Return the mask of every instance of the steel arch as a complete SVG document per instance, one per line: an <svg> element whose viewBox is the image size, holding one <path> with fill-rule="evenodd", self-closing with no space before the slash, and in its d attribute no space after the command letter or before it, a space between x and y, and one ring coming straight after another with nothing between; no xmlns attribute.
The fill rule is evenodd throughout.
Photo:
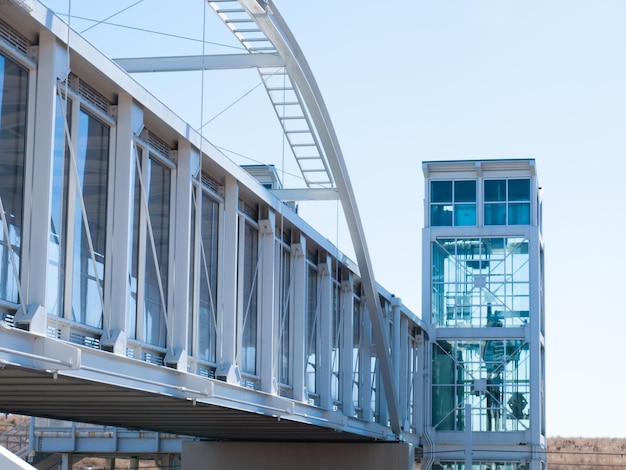
<svg viewBox="0 0 626 470"><path fill-rule="evenodd" d="M381 364L381 372L392 430L397 436L401 434L400 416L397 391L394 383L383 314L378 298L374 273L355 197L338 139L320 91L305 57L284 20L271 0L239 0L239 2L254 19L256 23L285 62L285 66L291 80L297 87L306 109L314 126L313 130L319 138L324 159L328 163L346 218L355 252L370 316L372 323L377 356ZM214 4L221 2L208 2Z"/></svg>

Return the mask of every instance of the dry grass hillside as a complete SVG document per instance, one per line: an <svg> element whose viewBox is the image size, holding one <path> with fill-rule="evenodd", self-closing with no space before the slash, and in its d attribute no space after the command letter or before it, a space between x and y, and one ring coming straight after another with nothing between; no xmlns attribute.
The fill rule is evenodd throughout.
<svg viewBox="0 0 626 470"><path fill-rule="evenodd" d="M549 470L614 470L626 468L626 439L610 438L572 438L557 437L548 439L549 451Z"/></svg>
<svg viewBox="0 0 626 470"><path fill-rule="evenodd" d="M549 453L548 470L626 470L626 439L610 438L581 438L556 437L548 439ZM105 468L105 459L88 457L73 465L75 470L81 470L89 468L96 469ZM27 418L21 416L0 414L0 434L13 427ZM128 460L118 459L116 463L116 469L128 469L130 464ZM140 463L140 469L155 469L154 462L144 461Z"/></svg>

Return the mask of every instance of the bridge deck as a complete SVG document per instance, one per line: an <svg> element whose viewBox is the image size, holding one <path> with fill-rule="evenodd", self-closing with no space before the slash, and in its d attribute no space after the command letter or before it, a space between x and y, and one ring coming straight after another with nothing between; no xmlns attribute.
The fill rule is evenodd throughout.
<svg viewBox="0 0 626 470"><path fill-rule="evenodd" d="M66 376L59 373L55 379L51 373L10 366L0 370L0 402L3 408L27 415L60 418L68 420L121 426L132 429L145 429L211 439L231 440L282 441L344 441L348 442L371 441L369 437L336 431L331 428L312 426L306 423L242 410L237 410L199 401L186 400L175 397Z"/></svg>

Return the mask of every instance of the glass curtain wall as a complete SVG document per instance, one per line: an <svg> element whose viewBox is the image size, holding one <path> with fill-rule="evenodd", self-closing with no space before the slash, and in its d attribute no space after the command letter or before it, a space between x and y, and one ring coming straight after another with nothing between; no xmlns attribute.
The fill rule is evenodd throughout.
<svg viewBox="0 0 626 470"><path fill-rule="evenodd" d="M192 355L215 366L216 358L217 316L217 299L218 271L219 261L218 257L219 229L219 203L202 186L198 185L192 189L193 193L192 198L193 202L192 211L193 228L192 233L192 290L192 307L190 311L190 346Z"/></svg>
<svg viewBox="0 0 626 470"><path fill-rule="evenodd" d="M362 320L363 316L361 298L355 295L354 302L353 324L352 343L352 397L355 417L363 417L363 406L361 396L362 368L362 335L363 331ZM357 287L354 291L357 292Z"/></svg>
<svg viewBox="0 0 626 470"><path fill-rule="evenodd" d="M506 462L500 461L498 462L473 462L470 470L530 470L530 465L526 462ZM465 470L465 464L461 462L440 462L433 465L433 470Z"/></svg>
<svg viewBox="0 0 626 470"><path fill-rule="evenodd" d="M305 385L308 395L310 403L319 404L319 398L317 386L319 373L318 366L319 357L317 353L320 349L319 340L320 340L319 329L320 328L319 315L320 300L321 290L318 285L317 253L308 252L307 255L307 277L306 281L307 285L306 289L307 295L306 313L305 356Z"/></svg>
<svg viewBox="0 0 626 470"><path fill-rule="evenodd" d="M278 338L277 373L282 395L292 396L291 389L291 371L290 364L291 342L291 281L293 277L291 256L291 252L288 245L281 240L277 240L276 252L278 257L276 265L278 268L277 272L278 278L278 303L277 307L278 315ZM289 235L284 235L283 238L290 239Z"/></svg>
<svg viewBox="0 0 626 470"><path fill-rule="evenodd" d="M12 264L11 255L19 269L21 250L23 216L24 166L26 142L28 83L28 72L9 59L0 54L0 196L4 209L4 215L8 228L9 234L7 239L4 230L0 230L0 299L15 303L19 302L18 295L17 282Z"/></svg>
<svg viewBox="0 0 626 470"><path fill-rule="evenodd" d="M242 219L245 225L244 230L243 249L239 256L241 256L240 265L242 269L242 299L243 303L241 311L242 313L242 319L241 323L242 327L242 355L241 362L242 372L251 375L257 375L258 318L258 299L259 241L258 228L243 217Z"/></svg>
<svg viewBox="0 0 626 470"><path fill-rule="evenodd" d="M57 111L56 118L49 264L50 288L47 295L48 312L85 325L101 328L106 253L107 213L110 127L81 106L74 113L71 107L79 104L74 101L57 96ZM77 132L69 141L66 137L65 125ZM73 116L77 116L77 123L72 123Z"/></svg>
<svg viewBox="0 0 626 470"><path fill-rule="evenodd" d="M130 302L128 333L130 337L158 347L166 347L167 314L166 310L168 295L170 225L171 211L170 205L173 180L173 169L163 159L141 147L137 146L135 155L138 164L134 166L134 187L132 219L133 223L133 231L131 253Z"/></svg>
<svg viewBox="0 0 626 470"><path fill-rule="evenodd" d="M530 273L528 240L521 238L511 237L507 238L440 239L432 243L432 321L436 326L457 327L519 327L529 322Z"/></svg>
<svg viewBox="0 0 626 470"><path fill-rule="evenodd" d="M472 431L523 431L529 428L530 369L529 346L523 339L491 339L479 340L439 341L433 345L432 424L437 431L461 431L465 429L465 405L471 405Z"/></svg>
<svg viewBox="0 0 626 470"><path fill-rule="evenodd" d="M331 364L331 395L335 408L340 410L342 409L341 396L342 389L341 376L341 351L343 343L343 337L342 330L343 324L344 308L341 296L340 276L338 272L334 272L332 280L332 327Z"/></svg>

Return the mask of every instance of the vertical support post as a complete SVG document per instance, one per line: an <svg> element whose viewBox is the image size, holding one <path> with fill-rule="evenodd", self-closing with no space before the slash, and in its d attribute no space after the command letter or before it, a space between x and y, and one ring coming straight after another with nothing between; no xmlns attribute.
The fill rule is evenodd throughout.
<svg viewBox="0 0 626 470"><path fill-rule="evenodd" d="M60 470L72 470L73 464L73 459L71 454L67 453L62 453L61 456L60 466Z"/></svg>
<svg viewBox="0 0 626 470"><path fill-rule="evenodd" d="M343 338L341 357L341 397L343 413L348 416L354 416L354 406L352 396L353 359L353 332L354 310L353 276L350 272L348 280L344 280L341 285L342 298L341 303L342 307L341 311L343 316L342 320L343 324L341 333Z"/></svg>
<svg viewBox="0 0 626 470"><path fill-rule="evenodd" d="M392 356L393 376L395 386L398 391L398 395L400 395L401 384L400 373L400 368L402 355L401 340L401 315L400 313L401 299L396 297L391 298L391 314L393 322L392 328L391 349ZM401 426L402 424L402 406L400 406L400 410ZM399 400L398 399L399 403L404 403Z"/></svg>
<svg viewBox="0 0 626 470"><path fill-rule="evenodd" d="M361 402L363 409L363 419L368 422L373 421L372 396L372 346L371 323L371 317L364 312L369 306L365 303L362 314L361 343L361 356L362 368L360 380L362 385L358 388L361 396Z"/></svg>
<svg viewBox="0 0 626 470"><path fill-rule="evenodd" d="M293 319L293 343L291 359L293 375L293 399L302 402L306 401L305 384L305 355L306 333L306 315L307 295L306 272L307 274L306 257L306 238L301 235L299 243L293 244L292 248L294 268L293 293L292 297Z"/></svg>
<svg viewBox="0 0 626 470"><path fill-rule="evenodd" d="M471 405L466 403L465 408L465 431L464 436L465 452L465 469L472 469L472 433L471 410Z"/></svg>
<svg viewBox="0 0 626 470"><path fill-rule="evenodd" d="M176 177L176 203L174 237L174 257L176 261L173 267L176 286L173 292L172 304L169 309L170 315L170 328L174 329L170 336L173 342L168 348L168 353L165 359L167 365L182 371L187 371L188 344L187 346L189 323L190 295L191 232L192 228L191 218L192 210L192 179L200 170L200 157L198 151L192 148L190 143L183 138L178 144L178 153Z"/></svg>
<svg viewBox="0 0 626 470"><path fill-rule="evenodd" d="M259 228L261 235L261 265L259 270L258 279L260 298L260 311L261 315L260 322L260 366L261 390L274 395L278 395L277 373L275 369L274 352L277 339L277 326L276 318L278 309L275 304L275 288L276 270L281 268L275 265L275 241L274 237L275 223L275 213L270 211L267 219L259 221Z"/></svg>
<svg viewBox="0 0 626 470"><path fill-rule="evenodd" d="M320 382L318 391L320 396L320 407L328 410L332 409L333 403L331 392L331 383L332 369L331 360L332 338L333 302L332 289L333 287L331 274L332 264L329 257L324 262L320 263L318 272L319 274L319 288L321 292L318 319L320 323L320 361L318 365L320 368Z"/></svg>
<svg viewBox="0 0 626 470"><path fill-rule="evenodd" d="M23 263L22 278L26 287L26 298L22 302L33 304L46 305L46 295L48 264L48 254L51 208L53 154L54 150L56 99L56 86L58 78L64 78L66 74L66 51L57 41L55 36L50 31L42 30L39 35L39 55L37 73L29 74L32 81L36 75L36 97L34 117L34 128L38 130L33 144L31 169L32 183L31 189L24 192L31 194L31 200L37 202L30 205L30 230L24 233L30 233L27 258L29 262ZM30 325L30 331L46 335L46 315L40 315Z"/></svg>
<svg viewBox="0 0 626 470"><path fill-rule="evenodd" d="M115 256L111 256L109 305L110 313L109 331L105 332L102 341L103 347L116 354L126 355L126 328L127 322L126 315L135 315L134 311L128 311L129 285L129 274L131 269L130 250L132 235L132 194L134 182L132 177L135 173L134 150L134 139L143 129L143 109L133 101L132 97L126 93L120 93L118 97L117 120L114 166L115 189L112 203L115 222L112 226L112 239L114 243Z"/></svg>
<svg viewBox="0 0 626 470"><path fill-rule="evenodd" d="M412 420L409 414L410 410L409 403L411 398L409 394L411 389L415 387L415 383L416 378L414 369L410 369L412 363L409 359L409 355L414 355L411 342L409 338L409 325L408 318L400 315L400 358L398 383L399 403L401 414L401 423L403 430L407 431L410 427Z"/></svg>
<svg viewBox="0 0 626 470"><path fill-rule="evenodd" d="M237 291L238 287L237 278L238 246L238 185L236 180L230 176L226 178L225 186L224 207L223 232L224 247L222 271L222 303L218 320L219 326L218 331L220 331L217 358L219 364L235 364L236 357L237 307Z"/></svg>

